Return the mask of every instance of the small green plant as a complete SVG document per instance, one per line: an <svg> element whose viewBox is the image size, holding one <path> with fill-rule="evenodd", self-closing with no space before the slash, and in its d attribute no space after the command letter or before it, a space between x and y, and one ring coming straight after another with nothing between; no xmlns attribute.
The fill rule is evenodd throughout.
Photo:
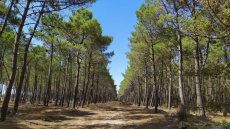
<svg viewBox="0 0 230 129"><path fill-rule="evenodd" d="M183 109L180 109L177 113L177 117L179 121L186 121L187 119L187 111L186 110L182 108Z"/></svg>

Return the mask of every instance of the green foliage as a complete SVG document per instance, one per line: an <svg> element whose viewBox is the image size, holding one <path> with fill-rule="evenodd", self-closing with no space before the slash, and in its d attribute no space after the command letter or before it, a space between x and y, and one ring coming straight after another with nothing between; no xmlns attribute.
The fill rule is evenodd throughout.
<svg viewBox="0 0 230 129"><path fill-rule="evenodd" d="M6 4L6 0L2 0L1 2L0 0L0 16L4 16L5 15L7 11Z"/></svg>
<svg viewBox="0 0 230 129"><path fill-rule="evenodd" d="M182 109L179 109L178 113L177 111L177 119L180 121L186 121L187 119L187 113L186 109L185 109L181 107L178 107Z"/></svg>
<svg viewBox="0 0 230 129"><path fill-rule="evenodd" d="M130 43L129 45L130 50L127 54L129 61L129 66L124 74L124 78L120 85L119 94L122 100L137 104L137 101L141 101L138 105L142 104L147 106L147 99L151 99L149 103L153 107L157 99L155 95L157 91L159 93L161 105L168 104L169 99L168 95L169 85L172 85L171 101L174 106L179 104L178 100L180 95L178 89L178 73L182 72L181 78L183 87L182 89L185 100L185 104L188 104L188 109L197 109L198 102L196 101L198 91L196 87L197 80L194 78L199 78L199 84L201 88L201 101L204 101L205 108L209 109L222 110L230 105L225 102L221 102L224 98L227 102L230 96L222 97L226 94L230 92L230 89L222 90L225 84L224 79L229 80L229 48L229 9L230 2L226 1L210 0L208 2L204 0L198 1L171 1L148 0L135 12L138 20L134 31L129 39ZM186 112L182 111L177 114L178 118L182 120L186 119ZM208 78L214 79L215 81L211 82ZM180 42L182 45L181 53L180 50ZM181 63L183 68L178 67ZM157 85L160 90L156 91Z"/></svg>

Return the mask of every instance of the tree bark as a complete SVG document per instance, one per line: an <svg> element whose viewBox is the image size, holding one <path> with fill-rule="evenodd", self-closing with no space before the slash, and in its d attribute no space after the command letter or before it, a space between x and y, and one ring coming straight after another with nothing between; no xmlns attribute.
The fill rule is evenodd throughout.
<svg viewBox="0 0 230 129"><path fill-rule="evenodd" d="M99 87L99 75L97 75L96 88L96 89L95 93L96 91L94 99L94 103L95 105L98 101L98 97Z"/></svg>
<svg viewBox="0 0 230 129"><path fill-rule="evenodd" d="M58 82L56 84L56 93L55 106L59 105L58 104L59 97L60 93L60 77L58 77Z"/></svg>
<svg viewBox="0 0 230 129"><path fill-rule="evenodd" d="M141 89L140 76L138 74L138 106L142 105L141 104Z"/></svg>
<svg viewBox="0 0 230 129"><path fill-rule="evenodd" d="M48 106L50 98L51 91L52 77L52 68L53 62L54 48L54 44L52 41L51 45L51 49L50 62L49 67L48 78L47 87L47 91L46 91L44 100L43 104L44 106Z"/></svg>
<svg viewBox="0 0 230 129"><path fill-rule="evenodd" d="M28 39L28 42L25 47L24 56L22 69L20 77L20 81L18 86L17 88L16 97L15 101L14 106L13 114L16 114L18 109L20 97L23 83L24 79L24 76L26 72L26 68L27 64L28 53L30 45L35 33L40 21L45 5L46 2L44 2L41 10L38 17L35 25L33 29L33 33L32 31L29 41Z"/></svg>
<svg viewBox="0 0 230 129"><path fill-rule="evenodd" d="M77 102L78 92L79 80L80 82L79 78L80 80L80 71L81 67L80 64L81 66L80 61L80 54L78 51L77 56L77 65L76 80L74 94L74 98L72 107L75 108Z"/></svg>
<svg viewBox="0 0 230 129"><path fill-rule="evenodd" d="M34 104L35 101L37 96L37 92L38 88L37 89L38 85L38 79L37 66L37 62L35 62L35 70L34 81L33 94L32 92L31 104Z"/></svg>
<svg viewBox="0 0 230 129"><path fill-rule="evenodd" d="M228 113L227 102L227 92L228 94L227 89L227 71L226 71L228 64L228 60L229 62L228 57L228 52L227 54L228 50L227 42L228 41L224 40L224 46L225 44L224 49L224 51L225 55L224 53L225 62L225 66L223 74L224 76L224 82L223 86L224 84L223 89L224 89L223 92L224 90L223 95L223 116L226 117Z"/></svg>
<svg viewBox="0 0 230 129"><path fill-rule="evenodd" d="M202 98L201 93L201 85L200 80L201 82L200 73L200 62L199 51L200 47L199 49L199 42L197 37L196 39L196 46L194 51L195 53L195 81L196 87L197 103L197 108L198 114L196 115L201 116L205 116L205 112L204 110Z"/></svg>
<svg viewBox="0 0 230 129"><path fill-rule="evenodd" d="M172 90L172 67L171 60L170 58L170 62L169 66L170 64L169 69L169 82L168 95L168 110L171 110L171 102L172 104L171 100L172 94L171 96Z"/></svg>
<svg viewBox="0 0 230 129"><path fill-rule="evenodd" d="M198 37L195 37L195 48L194 52L195 56L195 82L196 90L197 106L197 112L198 110L197 115L200 116L205 116L205 110L204 112L203 102L201 94L201 77L200 60L201 62L200 57L201 59L200 52L200 48L199 41ZM192 7L192 16L193 16L195 20L196 18L196 4L195 0L193 0ZM196 29L196 26L195 27Z"/></svg>
<svg viewBox="0 0 230 129"><path fill-rule="evenodd" d="M23 13L21 22L19 26L17 34L15 38L13 52L13 60L12 71L8 86L6 90L6 94L4 98L3 105L2 103L1 116L1 121L4 121L5 120L8 108L9 100L10 100L11 92L14 82L16 74L17 69L17 65L18 51L22 32L23 28L27 15L31 1L32 0L28 0L27 2Z"/></svg>
<svg viewBox="0 0 230 129"><path fill-rule="evenodd" d="M155 57L154 44L153 42L151 46L152 52L152 60L153 74L154 80L155 94L155 112L157 113L158 112L159 98L158 91L159 93L159 88L157 84L157 77L156 72L157 74L156 70Z"/></svg>
<svg viewBox="0 0 230 129"><path fill-rule="evenodd" d="M64 88L62 97L62 101L61 105L63 108L64 104L64 100L68 98L66 97L67 95L67 81L68 77L67 79L68 75L69 65L69 61L67 58L67 62L65 70L64 79Z"/></svg>
<svg viewBox="0 0 230 129"><path fill-rule="evenodd" d="M147 64L145 64L145 73L144 77L145 75L144 79L145 93L145 101L146 107L148 110L149 102L149 97L147 96L149 96L148 92L148 88L147 77Z"/></svg>
<svg viewBox="0 0 230 129"><path fill-rule="evenodd" d="M173 0L173 4L176 15L176 20L175 18L176 26L176 31L178 47L179 52L178 59L179 57L178 65L179 63L178 72L178 89L180 101L179 112L184 114L186 117L186 107L184 97L183 79L183 56L182 39L180 30L179 19L179 10L177 5L176 0ZM187 119L185 118L184 118L182 119Z"/></svg>
<svg viewBox="0 0 230 129"><path fill-rule="evenodd" d="M88 89L90 80L90 76L91 72L90 73L91 68L92 54L92 52L90 52L89 55L88 67L87 74L87 81L85 87L85 92L83 94L83 98L82 105L80 106L84 107L86 100Z"/></svg>

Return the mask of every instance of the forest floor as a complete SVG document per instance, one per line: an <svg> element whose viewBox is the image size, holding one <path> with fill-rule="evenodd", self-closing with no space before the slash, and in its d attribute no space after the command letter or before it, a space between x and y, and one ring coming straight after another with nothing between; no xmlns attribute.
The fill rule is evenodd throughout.
<svg viewBox="0 0 230 129"><path fill-rule="evenodd" d="M16 116L12 117L7 117L7 120L4 122L0 122L0 129L178 129L178 123L175 114L176 110L175 109L169 112L165 109L160 109L159 113L154 113L154 111L150 109L145 109L142 107L138 107L130 105L122 104L119 102L111 102L104 104L90 105L85 108L81 108L77 110L74 110L69 108L65 108L50 106L48 107L36 105L32 106L30 104L26 104L21 106L19 112ZM230 122L230 117L226 118L219 116L212 117L211 114L208 118L201 120L196 118L194 115L189 116L189 121L193 124L200 126L204 125L206 123L210 123L223 120Z"/></svg>

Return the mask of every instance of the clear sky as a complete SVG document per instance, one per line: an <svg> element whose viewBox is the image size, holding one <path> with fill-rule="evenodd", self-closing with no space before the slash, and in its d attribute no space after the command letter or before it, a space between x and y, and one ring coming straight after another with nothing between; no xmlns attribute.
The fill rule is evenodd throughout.
<svg viewBox="0 0 230 129"><path fill-rule="evenodd" d="M99 21L101 25L103 30L103 34L113 36L113 41L110 47L109 46L109 51L114 51L115 55L111 58L111 63L109 66L110 72L112 75L116 85L119 86L121 81L123 80L122 72L123 73L124 73L127 67L128 60L127 60L126 56L126 52L130 51L128 46L129 42L128 39L131 35L131 33L134 29L134 25L135 25L137 21L135 13L137 9L139 9L142 3L144 3L144 0L99 0L89 8L93 13L94 17Z"/></svg>

